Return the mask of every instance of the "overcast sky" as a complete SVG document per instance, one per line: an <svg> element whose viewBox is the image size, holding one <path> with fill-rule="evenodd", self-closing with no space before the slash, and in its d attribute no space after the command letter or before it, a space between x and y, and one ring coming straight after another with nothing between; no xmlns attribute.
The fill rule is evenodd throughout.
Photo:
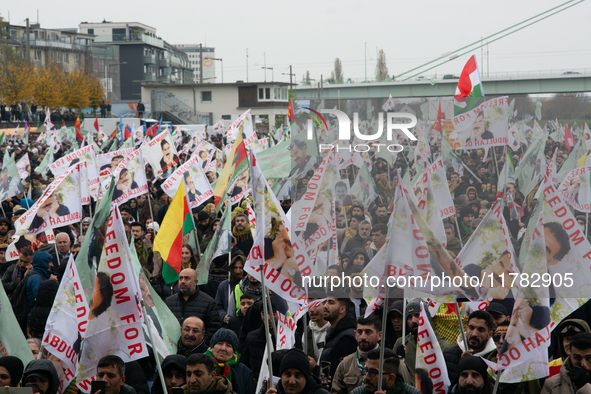
<svg viewBox="0 0 591 394"><path fill-rule="evenodd" d="M249 54L248 81L263 81L264 53L267 67L273 67L275 80L289 81L289 64L293 65L297 82L308 69L313 79L329 78L336 56L342 60L345 78L364 78L366 64L368 78L375 74L376 47L385 51L389 73L397 75L437 57L554 7L562 2L548 0L522 1L507 0L401 1L362 2L349 0L332 1L236 1L144 0L139 2L107 0L95 1L92 6L70 0L5 2L0 9L3 18L7 18L9 12L11 24L21 25L28 16L33 23L38 19L35 10L39 10L41 26L47 28L76 28L81 21L96 22L102 21L141 22L156 28L159 36L172 44L205 44L216 47L216 57L223 58L225 82L246 80L246 48ZM483 73L553 70L591 70L591 1L586 1L489 45L489 71L486 56L480 66ZM469 54L436 68L438 75L453 73L458 76ZM220 65L217 61L216 82L221 82ZM481 54L479 49L474 51L480 63ZM367 62L363 60L367 42ZM267 71L267 79L271 81L271 71ZM423 73L429 78L433 70Z"/></svg>

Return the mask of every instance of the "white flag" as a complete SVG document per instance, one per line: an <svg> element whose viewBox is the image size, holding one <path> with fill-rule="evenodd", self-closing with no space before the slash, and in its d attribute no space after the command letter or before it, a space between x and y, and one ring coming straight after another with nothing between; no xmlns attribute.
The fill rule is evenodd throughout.
<svg viewBox="0 0 591 394"><path fill-rule="evenodd" d="M425 310L425 307L421 301L419 321L417 350L416 357L416 369L422 369L426 370L433 383L433 393L446 393L450 385L450 381L448 376L446 364L437 338L431 326Z"/></svg>

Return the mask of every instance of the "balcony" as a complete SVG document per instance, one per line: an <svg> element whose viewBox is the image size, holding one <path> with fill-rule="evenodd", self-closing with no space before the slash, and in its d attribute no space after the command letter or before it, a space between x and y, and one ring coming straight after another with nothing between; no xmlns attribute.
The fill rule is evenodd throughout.
<svg viewBox="0 0 591 394"><path fill-rule="evenodd" d="M159 38L149 36L144 34L139 34L133 33L128 36L119 34L111 35L97 35L94 40L96 42L106 42L129 43L139 43L141 42L159 47L164 49L164 41Z"/></svg>
<svg viewBox="0 0 591 394"><path fill-rule="evenodd" d="M58 49L64 51L83 52L91 49L89 46L81 45L77 43L68 43L60 41L37 39L30 39L30 44L31 48L48 49ZM24 46L26 45L26 40L23 38L20 43Z"/></svg>

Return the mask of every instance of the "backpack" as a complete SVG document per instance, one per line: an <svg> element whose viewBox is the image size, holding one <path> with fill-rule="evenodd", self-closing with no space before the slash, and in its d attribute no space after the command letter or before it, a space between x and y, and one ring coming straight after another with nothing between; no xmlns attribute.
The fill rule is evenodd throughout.
<svg viewBox="0 0 591 394"><path fill-rule="evenodd" d="M17 286L12 294L11 303L14 314L21 328L26 337L27 327L27 321L30 310L27 299L27 283L29 278L34 275L42 275L36 271L32 271L29 275L21 280ZM18 267L14 268L18 270Z"/></svg>

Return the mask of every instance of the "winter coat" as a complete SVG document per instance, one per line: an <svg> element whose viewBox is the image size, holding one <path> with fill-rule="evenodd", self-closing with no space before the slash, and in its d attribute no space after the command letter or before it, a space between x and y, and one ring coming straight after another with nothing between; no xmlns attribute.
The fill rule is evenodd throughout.
<svg viewBox="0 0 591 394"><path fill-rule="evenodd" d="M458 335L457 344L446 349L447 350L442 349L448 372L449 379L452 386L458 383L459 374L458 369L458 365L462 354L465 350L464 343L461 335ZM479 356L486 358L497 348L491 337L487 343L484 350L478 353L474 353L474 356Z"/></svg>
<svg viewBox="0 0 591 394"><path fill-rule="evenodd" d="M55 297L59 287L59 283L54 280L44 280L39 286L37 292L37 305L30 311L28 318L28 332L30 337L42 339L45 331L46 322L52 308Z"/></svg>
<svg viewBox="0 0 591 394"><path fill-rule="evenodd" d="M416 352L417 344L417 339L411 334L407 334L405 342L406 349L406 353L405 362L407 368L410 375L414 377L415 373ZM453 346L442 337L437 334L436 333L436 337L440 346L442 352ZM402 338L398 338L393 349L396 353L397 348L402 345Z"/></svg>
<svg viewBox="0 0 591 394"><path fill-rule="evenodd" d="M29 308L33 308L35 306L37 293L39 287L41 283L45 280L49 279L49 275L48 268L49 264L52 260L51 254L41 251L39 251L34 254L32 262L33 267L33 271L38 273L41 275L29 275L26 285L27 293L26 291Z"/></svg>
<svg viewBox="0 0 591 394"><path fill-rule="evenodd" d="M569 376L569 372L573 368L569 358L562 366L559 374L551 377L546 380L542 389L541 394L591 394L591 384L587 382L583 387L576 391Z"/></svg>
<svg viewBox="0 0 591 394"><path fill-rule="evenodd" d="M242 348L241 358L241 362L245 364L252 371L253 375L258 377L260 370L264 354L266 350L265 330L264 326L249 333L244 348ZM276 342L275 335L271 334L272 341L275 349Z"/></svg>
<svg viewBox="0 0 591 394"><path fill-rule="evenodd" d="M323 348L326 342L326 337L328 329L331 325L327 322L323 327L319 327L316 323L311 321L305 331L306 333L306 345L307 347L306 351L307 355L317 360L319 359L322 353Z"/></svg>
<svg viewBox="0 0 591 394"><path fill-rule="evenodd" d="M218 309L213 298L196 288L195 292L185 301L182 293L180 292L169 297L165 301L166 304L178 320L181 325L186 317L196 316L203 320L205 327L205 339L207 344L214 333L222 327L219 315Z"/></svg>
<svg viewBox="0 0 591 394"><path fill-rule="evenodd" d="M354 333L357 325L355 320L351 314L347 313L342 319L338 321L334 328L329 327L326 338L326 344L321 356L321 361L327 361L331 363L331 368L330 375L334 376L340 360L356 351L357 347L357 342Z"/></svg>

